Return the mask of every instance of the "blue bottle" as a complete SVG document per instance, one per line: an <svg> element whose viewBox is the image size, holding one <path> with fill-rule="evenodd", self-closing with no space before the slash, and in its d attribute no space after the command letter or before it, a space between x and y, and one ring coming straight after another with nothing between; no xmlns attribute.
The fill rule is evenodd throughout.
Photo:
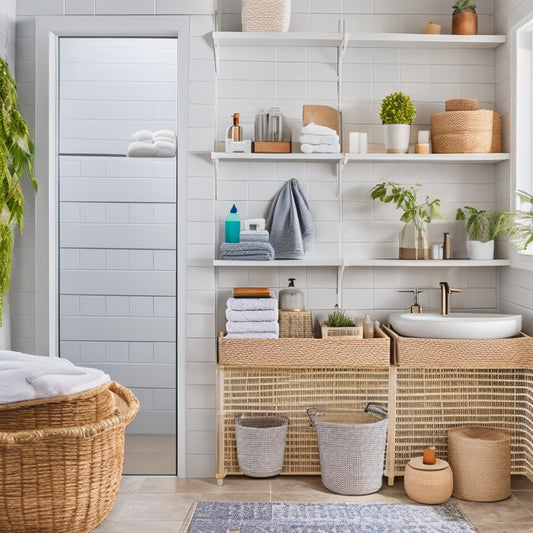
<svg viewBox="0 0 533 533"><path fill-rule="evenodd" d="M230 243L240 243L240 218L237 213L237 209L234 203L229 213L226 217L225 222L225 242Z"/></svg>

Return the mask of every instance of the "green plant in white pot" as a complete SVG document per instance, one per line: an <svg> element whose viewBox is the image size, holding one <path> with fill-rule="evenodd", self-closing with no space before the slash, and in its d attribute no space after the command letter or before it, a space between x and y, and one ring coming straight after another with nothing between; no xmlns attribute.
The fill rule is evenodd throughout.
<svg viewBox="0 0 533 533"><path fill-rule="evenodd" d="M379 200L384 203L392 203L403 212L399 219L406 224L399 235L399 259L430 259L429 242L427 232L427 223L437 219L445 220L445 218L440 208L440 199L430 200L427 195L423 200L418 198L419 190L422 185L417 183L412 185L406 186L393 182L384 182L376 185L371 192L371 200Z"/></svg>
<svg viewBox="0 0 533 533"><path fill-rule="evenodd" d="M409 148L410 132L410 127L416 116L416 109L409 96L400 92L396 92L390 94L383 99L380 111L380 117L384 126L384 139L385 149L387 153L407 153Z"/></svg>
<svg viewBox="0 0 533 533"><path fill-rule="evenodd" d="M13 227L18 226L21 234L23 230L24 206L24 196L20 180L27 174L35 191L37 191L37 184L34 177L33 165L34 147L27 124L18 109L16 84L9 71L8 63L0 57L0 326L1 322L3 297L9 289L13 240Z"/></svg>
<svg viewBox="0 0 533 533"><path fill-rule="evenodd" d="M467 252L470 259L475 260L482 260L493 259L494 255L494 239L499 235L509 233L511 225L511 213L500 211L494 211L480 210L470 206L465 206L464 209L458 208L456 215L456 220L466 220Z"/></svg>

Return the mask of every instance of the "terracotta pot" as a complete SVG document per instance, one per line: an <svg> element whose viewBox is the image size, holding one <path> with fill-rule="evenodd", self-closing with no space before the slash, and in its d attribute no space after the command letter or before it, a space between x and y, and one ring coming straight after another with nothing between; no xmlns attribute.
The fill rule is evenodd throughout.
<svg viewBox="0 0 533 533"><path fill-rule="evenodd" d="M471 12L465 11L452 15L452 34L459 35L477 35L477 15L475 12Z"/></svg>

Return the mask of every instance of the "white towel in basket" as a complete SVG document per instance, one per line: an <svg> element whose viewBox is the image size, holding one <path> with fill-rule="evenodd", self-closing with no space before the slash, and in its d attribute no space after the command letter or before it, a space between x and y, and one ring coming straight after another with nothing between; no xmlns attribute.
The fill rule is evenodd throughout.
<svg viewBox="0 0 533 533"><path fill-rule="evenodd" d="M76 366L65 358L38 356L12 351L0 350L0 404L9 403L56 396L61 396L81 392L98 386L110 381L109 375L98 369Z"/></svg>

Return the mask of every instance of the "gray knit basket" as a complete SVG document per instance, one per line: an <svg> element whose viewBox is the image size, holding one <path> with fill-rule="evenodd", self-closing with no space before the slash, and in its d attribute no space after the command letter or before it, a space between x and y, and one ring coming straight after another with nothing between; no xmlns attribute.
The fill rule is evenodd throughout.
<svg viewBox="0 0 533 533"><path fill-rule="evenodd" d="M280 474L283 466L285 445L289 419L282 415L237 415L235 425L238 461L242 473L250 477L262 478L275 476Z"/></svg>
<svg viewBox="0 0 533 533"><path fill-rule="evenodd" d="M330 414L319 412L315 409L308 409L307 412L316 429L320 458L322 484L333 492L344 495L360 495L369 494L377 491L381 488L384 469L385 448L388 424L388 418L368 413L356 413Z"/></svg>

